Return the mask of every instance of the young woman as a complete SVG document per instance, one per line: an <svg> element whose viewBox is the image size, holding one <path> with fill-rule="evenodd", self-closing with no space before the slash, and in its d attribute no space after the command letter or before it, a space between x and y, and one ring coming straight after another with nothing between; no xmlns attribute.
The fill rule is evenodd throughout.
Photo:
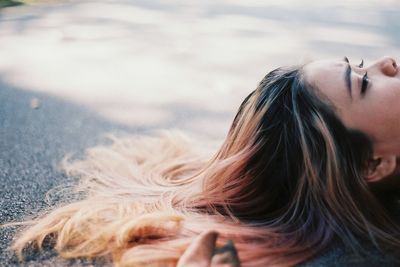
<svg viewBox="0 0 400 267"><path fill-rule="evenodd" d="M395 60L385 57L368 66L350 64L348 60L317 61L301 66L277 69L267 74L256 89L248 95L241 105L224 142L211 159L202 159L195 148L182 135L169 133L157 138L147 137L128 139L116 139L113 145L89 149L85 160L66 163L67 174L80 176L81 182L77 190L86 194L77 201L58 208L34 221L19 237L13 245L18 254L31 242L40 247L46 238L53 240L58 253L65 258L110 256L117 266L186 266L179 259L197 236L204 231L212 229L218 232L217 248L232 239L237 249L242 266L291 266L302 262L324 250L335 239L361 252L366 241L389 253L398 253L400 248L400 228L395 215L398 200L395 188L398 171L398 158L400 154L400 75ZM394 182L386 191L385 181Z"/></svg>

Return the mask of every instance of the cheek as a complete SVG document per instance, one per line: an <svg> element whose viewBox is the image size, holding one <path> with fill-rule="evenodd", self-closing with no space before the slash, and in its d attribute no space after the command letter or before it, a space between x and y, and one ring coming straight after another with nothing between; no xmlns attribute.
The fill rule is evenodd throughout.
<svg viewBox="0 0 400 267"><path fill-rule="evenodd" d="M365 108L370 110L368 113L375 119L370 122L372 123L375 121L380 124L375 124L376 127L385 127L389 129L395 129L400 128L399 121L400 123L400 83L398 81L390 83L383 84L380 88L381 90L376 89L376 92L370 92L376 94L371 94L371 98L368 107Z"/></svg>
<svg viewBox="0 0 400 267"><path fill-rule="evenodd" d="M393 105L380 103L379 105L372 104L368 106L363 108L355 114L355 128L361 130L366 133L375 140L382 141L393 138L400 135L400 123L399 119L400 105Z"/></svg>
<svg viewBox="0 0 400 267"><path fill-rule="evenodd" d="M344 121L345 125L350 128L356 129L362 131L375 141L380 140L387 137L387 133L390 132L391 124L387 119L388 110L382 108L382 106L375 103L365 101L361 102L361 101L354 105L350 106L350 108L341 116Z"/></svg>
<svg viewBox="0 0 400 267"><path fill-rule="evenodd" d="M381 109L384 111L388 109L390 112L393 108L393 105L399 106L400 102L400 78L391 77L393 78L380 79L376 79L369 93L367 101L371 103L371 105L377 106L381 106Z"/></svg>
<svg viewBox="0 0 400 267"><path fill-rule="evenodd" d="M347 127L357 129L362 131L368 135L374 140L382 141L400 137L400 80L393 80L389 82L386 80L375 80L374 85L364 98L356 98L348 105L344 108L341 109L340 116Z"/></svg>

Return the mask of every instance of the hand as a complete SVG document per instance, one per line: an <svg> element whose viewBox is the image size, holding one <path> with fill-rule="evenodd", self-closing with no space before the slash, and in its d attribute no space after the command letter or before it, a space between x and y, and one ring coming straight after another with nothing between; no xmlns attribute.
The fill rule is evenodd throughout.
<svg viewBox="0 0 400 267"><path fill-rule="evenodd" d="M240 263L238 258L237 253L232 243L230 242L222 248L216 249L216 242L218 235L218 233L214 231L206 231L199 235L187 249L177 263L177 267L240 267Z"/></svg>

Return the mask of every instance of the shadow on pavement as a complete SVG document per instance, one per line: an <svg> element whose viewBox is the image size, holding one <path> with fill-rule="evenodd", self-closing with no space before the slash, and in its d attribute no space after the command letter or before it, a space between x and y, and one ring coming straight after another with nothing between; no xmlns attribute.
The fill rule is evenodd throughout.
<svg viewBox="0 0 400 267"><path fill-rule="evenodd" d="M73 152L78 156L82 154L85 148L104 142L103 135L110 132L118 134L144 133L150 129L142 127L129 127L111 122L99 117L92 112L79 105L73 104L48 95L23 90L0 82L0 223L20 220L35 214L40 210L44 209L49 206L45 201L45 195L50 189L69 181L58 168L58 164L66 154ZM16 228L0 229L0 261L2 266L86 266L94 263L79 259L70 261L59 258L51 250L41 254L31 253L23 264L19 263L13 254L6 250L15 234ZM323 255L301 265L302 267L331 266L398 266L394 260L373 250L368 257L360 258L348 252L343 246L336 244ZM110 265L110 261L95 261L95 266ZM185 106L179 107L185 109Z"/></svg>
<svg viewBox="0 0 400 267"><path fill-rule="evenodd" d="M119 134L140 132L145 130L140 128L131 128L113 123L100 118L84 108L47 95L21 90L0 82L0 216L0 223L20 220L25 217L32 215L48 206L45 201L45 194L54 187L64 183L67 179L58 168L58 164L66 154L71 153L81 155L84 149L104 141L103 134L111 132ZM0 261L2 266L11 266L19 264L14 256L6 250L15 233L15 228L0 229ZM41 262L36 265L45 266L74 265L81 266L85 261L74 261L74 263L55 258L51 259L52 253L46 253L42 255L32 256ZM37 266L32 262L28 262L30 266Z"/></svg>

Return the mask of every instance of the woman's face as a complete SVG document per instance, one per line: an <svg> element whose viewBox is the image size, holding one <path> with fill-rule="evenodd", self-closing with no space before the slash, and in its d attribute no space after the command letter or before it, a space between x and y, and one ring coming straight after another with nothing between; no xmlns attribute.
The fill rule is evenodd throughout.
<svg viewBox="0 0 400 267"><path fill-rule="evenodd" d="M394 59L388 57L384 57L370 64L359 65L360 62L349 62L346 58L342 60L337 60L315 61L308 64L304 67L304 74L307 81L318 91L317 94L321 94L328 99L335 106L337 114L347 127L360 130L368 135L373 140L374 154L383 155L393 155L400 156L400 74L396 63Z"/></svg>

